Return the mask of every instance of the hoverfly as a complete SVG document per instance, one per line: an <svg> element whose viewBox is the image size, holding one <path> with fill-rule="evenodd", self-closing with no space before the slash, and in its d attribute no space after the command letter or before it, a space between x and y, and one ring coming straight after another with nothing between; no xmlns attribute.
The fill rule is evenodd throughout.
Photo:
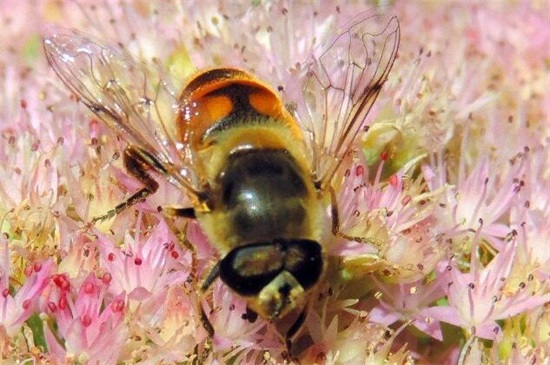
<svg viewBox="0 0 550 365"><path fill-rule="evenodd" d="M213 246L217 248L220 258L202 284L202 293L219 277L234 293L245 298L250 310L269 320L278 320L293 311L303 311L309 297L324 275L326 262L323 240L326 235L327 208L331 208L332 234L339 234L338 213L332 187L334 177L388 76L396 57L400 36L397 17L370 13L356 17L332 39L320 45L296 73L293 87L301 88L301 96L296 100L287 100L273 88L245 70L227 67L214 68L199 72L188 81L179 93L172 91L169 79L154 67L135 60L120 48L103 45L74 30L56 30L45 37L43 42L48 61L61 80L84 104L127 142L123 160L126 170L142 183L144 187L101 219L111 216L155 192L159 185L150 173L155 172L186 193L192 206L166 209L168 214L197 220ZM206 320L205 328L213 335L213 327Z"/></svg>

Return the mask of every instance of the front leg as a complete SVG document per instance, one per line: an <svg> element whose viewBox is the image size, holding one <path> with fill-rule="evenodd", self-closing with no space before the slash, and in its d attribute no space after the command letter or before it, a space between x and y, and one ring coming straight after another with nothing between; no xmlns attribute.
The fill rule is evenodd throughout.
<svg viewBox="0 0 550 365"><path fill-rule="evenodd" d="M292 344L295 339L300 331L303 327L307 314L309 307L309 301L304 307L294 322L291 326L287 331L285 337L285 343L288 353L292 356Z"/></svg>
<svg viewBox="0 0 550 365"><path fill-rule="evenodd" d="M207 314L206 314L202 305L201 300L205 294L208 289L212 284L219 276L219 267L220 263L218 261L208 275L204 281L200 288L199 299L200 313L200 317L201 323L203 327L207 332L211 339L213 337L215 332L213 327L209 319Z"/></svg>

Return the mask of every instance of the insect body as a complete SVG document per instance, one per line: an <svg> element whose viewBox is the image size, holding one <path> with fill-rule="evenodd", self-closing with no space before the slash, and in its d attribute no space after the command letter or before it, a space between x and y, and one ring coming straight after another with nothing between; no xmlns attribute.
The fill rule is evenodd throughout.
<svg viewBox="0 0 550 365"><path fill-rule="evenodd" d="M246 298L249 308L264 318L275 320L304 307L309 295L322 278L326 263L323 242L327 205L332 204L332 233L339 234L337 209L331 186L333 178L387 78L396 56L399 42L399 24L395 17L370 13L359 15L333 39L317 48L285 89L302 91L301 96L287 99L246 71L232 68L215 68L196 74L178 94L172 89L169 79L150 66L137 61L119 49L102 45L75 31L55 29L44 38L45 53L52 67L64 83L96 114L129 142L123 160L128 171L143 183L144 187L106 216L112 215L155 191L159 184L149 175L150 170L163 175L168 181L187 193L193 207L167 209L167 213L197 219L210 241L219 251L220 259L204 282L202 289L206 290L218 277L237 294ZM283 102L291 102L297 107L291 113Z"/></svg>
<svg viewBox="0 0 550 365"><path fill-rule="evenodd" d="M201 191L201 209L195 209L195 214L211 242L215 242L222 258L215 271L230 288L249 299L249 307L266 319L277 318L303 304L304 293L317 283L323 271L322 248L320 244L323 211L305 156L302 132L275 92L244 71L223 68L210 70L200 74L189 82L180 97L185 105L177 120L179 138L193 149L205 182Z"/></svg>

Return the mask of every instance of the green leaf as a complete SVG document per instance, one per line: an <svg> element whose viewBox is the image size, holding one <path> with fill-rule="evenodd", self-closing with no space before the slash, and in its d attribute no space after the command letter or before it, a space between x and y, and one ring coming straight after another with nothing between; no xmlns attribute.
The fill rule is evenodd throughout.
<svg viewBox="0 0 550 365"><path fill-rule="evenodd" d="M44 323L38 314L34 313L27 321L27 324L33 333L33 337L35 346L40 347L45 351L47 350L47 345L45 339L43 324Z"/></svg>

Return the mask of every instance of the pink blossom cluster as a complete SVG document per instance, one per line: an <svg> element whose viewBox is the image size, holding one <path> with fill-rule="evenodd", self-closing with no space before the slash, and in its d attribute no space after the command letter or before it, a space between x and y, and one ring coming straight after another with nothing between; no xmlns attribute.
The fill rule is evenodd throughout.
<svg viewBox="0 0 550 365"><path fill-rule="evenodd" d="M183 82L196 69L226 65L247 68L275 87L286 84L286 71L303 61L319 41L335 33L335 27L368 7L361 2L245 2L193 1L179 3L136 1L7 1L0 2L0 359L18 362L104 364L129 363L317 363L322 364L397 363L440 364L469 363L550 364L550 5L546 2L397 2L382 11L398 15L402 36L397 60L367 123L369 128L359 136L342 171L334 179L342 231L355 240L329 236L323 244L329 258L327 275L312 300L303 326L289 351L276 323L246 320L246 303L218 280L205 297L198 294L201 282L219 257L196 222L165 217L156 207L187 202L184 194L163 180L157 193L107 221L92 223L93 218L105 214L141 186L124 171L120 157L125 144L70 94L48 66L40 42L47 24L63 25L122 46L129 52L149 62L160 62ZM216 333L211 339L200 322L203 307Z"/></svg>

